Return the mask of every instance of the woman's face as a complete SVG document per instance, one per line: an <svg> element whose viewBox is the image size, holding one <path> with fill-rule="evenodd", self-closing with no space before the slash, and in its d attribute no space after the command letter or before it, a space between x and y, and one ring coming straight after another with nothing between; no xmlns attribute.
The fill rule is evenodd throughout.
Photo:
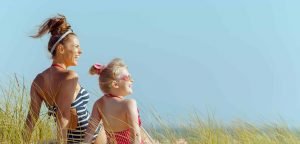
<svg viewBox="0 0 300 144"><path fill-rule="evenodd" d="M122 94L119 94L124 96L132 94L133 90L132 89L132 85L133 81L130 75L130 74L126 68L121 68L120 70L119 68L119 73L117 77L117 80L119 88L119 92Z"/></svg>
<svg viewBox="0 0 300 144"><path fill-rule="evenodd" d="M76 66L78 64L78 60L82 52L80 46L79 39L74 35L70 35L67 40L63 43L64 48L63 52L64 51L62 55L64 61L67 66Z"/></svg>

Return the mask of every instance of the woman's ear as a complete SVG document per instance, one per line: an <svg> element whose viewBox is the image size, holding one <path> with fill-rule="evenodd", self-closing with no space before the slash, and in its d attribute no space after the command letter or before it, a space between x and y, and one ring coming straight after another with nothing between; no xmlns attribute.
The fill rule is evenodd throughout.
<svg viewBox="0 0 300 144"><path fill-rule="evenodd" d="M119 86L117 82L118 81L113 80L115 81L112 81L111 86L114 88L119 88Z"/></svg>
<svg viewBox="0 0 300 144"><path fill-rule="evenodd" d="M64 48L62 44L59 44L57 47L57 52L61 54L65 53L64 52Z"/></svg>

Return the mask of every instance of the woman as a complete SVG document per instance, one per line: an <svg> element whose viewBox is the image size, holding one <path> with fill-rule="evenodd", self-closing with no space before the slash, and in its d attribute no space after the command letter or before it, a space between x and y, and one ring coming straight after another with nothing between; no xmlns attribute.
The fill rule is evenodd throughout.
<svg viewBox="0 0 300 144"><path fill-rule="evenodd" d="M92 141L92 135L100 121L103 121L103 125L106 133L107 139L108 144L129 144L134 143L138 144L142 143L147 139L148 142L150 140L144 136L143 137L144 131L141 131L141 121L137 107L136 101L133 99L126 99L124 98L132 93L132 81L130 74L127 69L127 67L122 60L117 58L113 60L106 66L96 64L91 67L90 73L99 75L99 86L104 94L104 96L97 100L94 105L92 114L90 120L85 141L88 143Z"/></svg>
<svg viewBox="0 0 300 144"><path fill-rule="evenodd" d="M35 38L39 38L48 32L51 36L48 45L48 51L51 53L53 61L51 66L36 76L32 84L30 94L31 98L30 102L30 106L25 125L23 134L25 142L29 142L34 127L39 117L42 102L45 103L49 110L49 115L53 116L57 124L57 128L58 140L62 143L79 143L83 141L85 132L88 124L88 120L90 115L86 107L89 100L89 94L78 82L79 78L77 73L67 69L71 66L78 66L78 60L82 52L78 38L75 33L71 30L71 26L67 23L66 19L63 15L59 15L56 17L50 18L40 26L38 33L31 37Z"/></svg>

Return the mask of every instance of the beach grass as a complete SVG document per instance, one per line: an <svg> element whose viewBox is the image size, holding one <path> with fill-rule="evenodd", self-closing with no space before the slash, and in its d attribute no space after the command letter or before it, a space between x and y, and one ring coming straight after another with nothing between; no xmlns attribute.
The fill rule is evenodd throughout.
<svg viewBox="0 0 300 144"><path fill-rule="evenodd" d="M157 115L159 114L153 114L154 120L149 125L154 125L145 128L154 139L156 142L170 144L176 143L181 144L189 143L190 144L300 144L300 132L296 129L291 129L285 124L278 123L257 125L242 121L236 121L226 125L218 121L212 116L207 116L207 118L202 118L196 113L190 116L189 121L183 121L176 126L176 129ZM22 78L19 78L15 75L11 77L9 82L5 82L0 83L0 144L19 144L23 143L22 138L22 131L28 108L29 97L29 88ZM40 116L31 138L31 143L47 143L56 139L56 127L53 119L49 118L45 106L43 106Z"/></svg>
<svg viewBox="0 0 300 144"><path fill-rule="evenodd" d="M23 78L19 78L15 75L10 77L8 82L2 83L0 85L0 100L1 98L0 105L0 143L14 144L18 144L23 143L22 138L22 131L27 114L30 96L29 95L29 89L25 83L25 81ZM39 120L37 121L35 129L32 135L31 142L34 143L40 143L44 141L48 141L56 138L55 130L53 128L55 124L51 118L47 116L46 108L43 105L41 112Z"/></svg>

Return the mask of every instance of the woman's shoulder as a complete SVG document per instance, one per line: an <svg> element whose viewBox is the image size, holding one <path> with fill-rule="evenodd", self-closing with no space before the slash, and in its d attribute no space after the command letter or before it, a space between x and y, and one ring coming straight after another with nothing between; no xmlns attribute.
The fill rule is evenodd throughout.
<svg viewBox="0 0 300 144"><path fill-rule="evenodd" d="M79 77L77 73L75 71L71 70L65 70L67 71L62 71L58 73L54 74L56 75L62 79L70 79L77 78ZM49 68L40 73L36 76L35 80L43 79L44 76L48 77L47 76L47 75L52 75L53 73L51 74L51 70Z"/></svg>
<svg viewBox="0 0 300 144"><path fill-rule="evenodd" d="M62 73L63 78L67 79L71 79L78 78L79 77L77 73L76 72L72 70L69 70Z"/></svg>
<svg viewBox="0 0 300 144"><path fill-rule="evenodd" d="M33 84L38 84L44 81L43 74L44 73L41 73L37 74L33 81Z"/></svg>
<svg viewBox="0 0 300 144"><path fill-rule="evenodd" d="M60 79L60 83L62 87L60 88L64 88L68 89L72 88L73 90L74 86L77 86L78 84L79 78L78 74L74 71L69 70L64 72L61 75L59 79Z"/></svg>

